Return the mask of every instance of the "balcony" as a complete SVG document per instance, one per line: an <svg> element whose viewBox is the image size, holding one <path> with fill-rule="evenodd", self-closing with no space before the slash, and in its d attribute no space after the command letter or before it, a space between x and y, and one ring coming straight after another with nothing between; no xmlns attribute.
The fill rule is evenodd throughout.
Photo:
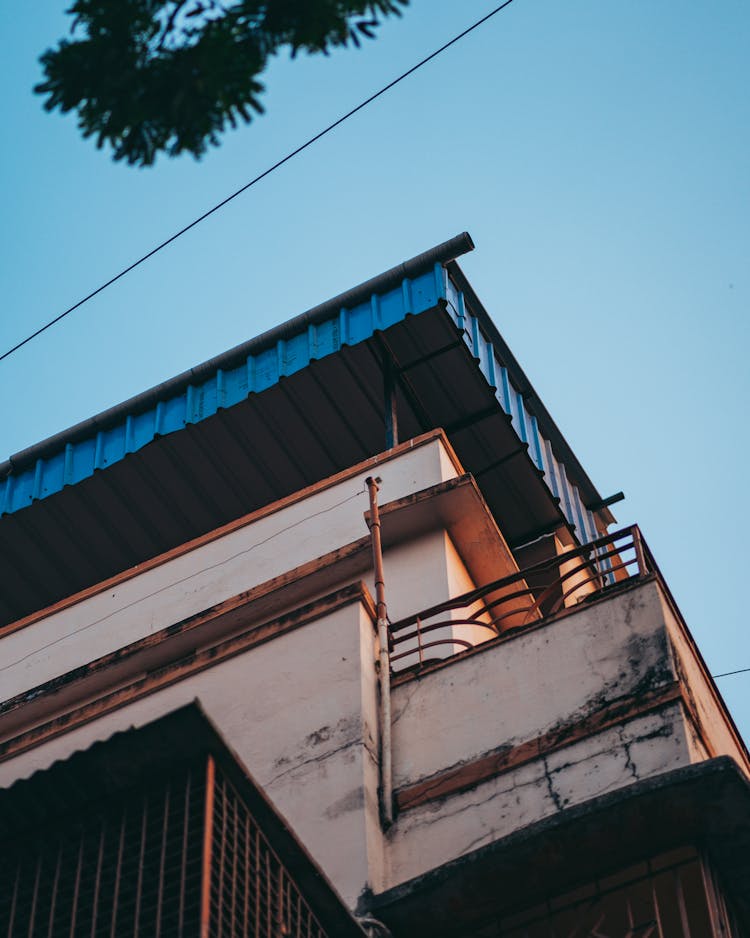
<svg viewBox="0 0 750 938"><path fill-rule="evenodd" d="M520 564L518 571L391 623L393 678L395 824L390 857L393 880L402 882L497 843L533 825L630 790L728 755L742 774L750 776L748 754L639 529L635 525L561 553ZM659 840L659 850L684 846L685 830L676 825Z"/></svg>
<svg viewBox="0 0 750 938"><path fill-rule="evenodd" d="M420 671L437 662L442 662L488 641L532 628L573 611L583 603L595 602L650 576L658 576L658 569L638 527L633 525L580 546L537 561L511 574L392 623L390 627L392 668L394 672ZM663 590L669 595L663 580L659 577Z"/></svg>

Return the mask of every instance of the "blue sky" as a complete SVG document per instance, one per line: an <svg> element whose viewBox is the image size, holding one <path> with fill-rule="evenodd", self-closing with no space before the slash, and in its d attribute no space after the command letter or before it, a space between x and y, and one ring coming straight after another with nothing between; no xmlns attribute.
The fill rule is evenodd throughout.
<svg viewBox="0 0 750 938"><path fill-rule="evenodd" d="M746 494L750 251L750 6L743 0L679 4L674 0L516 0L511 6L406 82L0 366L0 459L206 359L467 228L478 248L460 263L600 491L624 490L628 500L615 508L620 523L638 521L713 672L750 666L746 592L750 511ZM231 134L199 164L187 156L143 171L119 165L78 135L74 118L45 114L30 89L39 78L38 55L67 30L63 0L38 0L16 7L4 30L0 63L2 222L0 344L4 351L497 4L483 0L414 0L401 21L388 22L375 43L320 59L275 60L266 76L266 116ZM746 739L750 739L749 673L718 682Z"/></svg>

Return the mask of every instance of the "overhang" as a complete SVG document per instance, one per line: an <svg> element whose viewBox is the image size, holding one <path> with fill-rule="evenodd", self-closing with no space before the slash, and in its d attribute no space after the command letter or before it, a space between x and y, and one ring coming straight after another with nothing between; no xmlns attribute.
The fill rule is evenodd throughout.
<svg viewBox="0 0 750 938"><path fill-rule="evenodd" d="M20 618L382 451L387 446L385 390L392 384L400 440L442 426L467 471L471 472L511 548L554 529L566 528L581 542L592 539L611 518L596 492L549 417L530 393L528 381L490 328L489 319L473 295L465 302L455 257L474 247L466 232L247 343L11 458L0 470L0 562L4 571L0 604L0 625Z"/></svg>

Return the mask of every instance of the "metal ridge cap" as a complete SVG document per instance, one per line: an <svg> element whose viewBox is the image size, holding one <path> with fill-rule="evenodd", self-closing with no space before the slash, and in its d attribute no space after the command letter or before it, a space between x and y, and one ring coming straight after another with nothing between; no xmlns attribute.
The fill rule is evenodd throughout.
<svg viewBox="0 0 750 938"><path fill-rule="evenodd" d="M464 232L427 250L253 338L246 341L157 385L22 450L0 464L0 480L41 458L45 458L66 444L76 442L115 423L125 416L144 410L170 394L180 392L193 381L203 379L220 368L231 367L245 358L289 337L308 325L317 323L343 308L355 305L370 294L394 288L406 277L415 277L437 263L444 264L474 249L474 244L468 232Z"/></svg>
<svg viewBox="0 0 750 938"><path fill-rule="evenodd" d="M500 332L455 259L448 266L449 273L455 277L462 291L468 294L474 308L493 344L497 348L525 399L530 402L542 432L549 438L565 465L570 467L574 475L574 480L580 487L584 496L584 506L597 501L602 501L602 497L544 404L518 361L503 338ZM614 523L615 518L606 506L601 510L609 518L608 523Z"/></svg>

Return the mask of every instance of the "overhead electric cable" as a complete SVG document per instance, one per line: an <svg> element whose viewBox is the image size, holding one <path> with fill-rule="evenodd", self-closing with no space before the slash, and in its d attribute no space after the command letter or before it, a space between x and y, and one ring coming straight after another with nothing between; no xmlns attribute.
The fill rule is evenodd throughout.
<svg viewBox="0 0 750 938"><path fill-rule="evenodd" d="M734 675L746 673L750 672L750 666L749 668L745 668L728 672L712 675L713 678L716 679Z"/></svg>
<svg viewBox="0 0 750 938"><path fill-rule="evenodd" d="M73 305L55 317L1 355L0 362L70 314L183 235L306 149L442 53L508 6L514 0L505 1L424 58L286 155L271 166L135 261Z"/></svg>

